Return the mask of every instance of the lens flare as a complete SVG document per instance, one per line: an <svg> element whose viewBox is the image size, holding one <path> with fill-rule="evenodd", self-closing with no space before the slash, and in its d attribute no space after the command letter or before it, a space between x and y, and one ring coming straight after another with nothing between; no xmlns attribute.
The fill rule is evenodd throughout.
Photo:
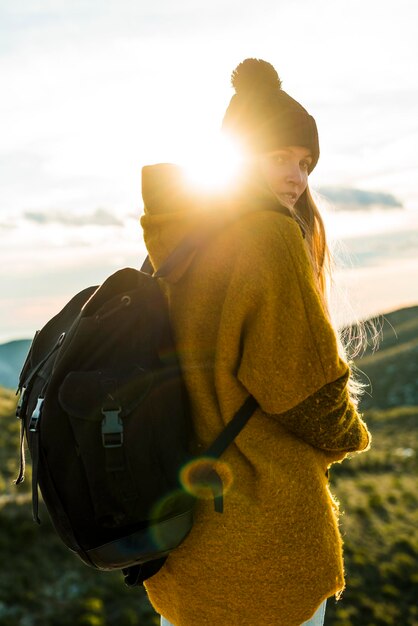
<svg viewBox="0 0 418 626"><path fill-rule="evenodd" d="M222 191L234 186L235 181L238 179L244 158L242 153L238 146L228 137L220 136L204 143L203 149L199 143L199 150L193 150L183 162L182 165L187 183L193 188L208 191Z"/></svg>
<svg viewBox="0 0 418 626"><path fill-rule="evenodd" d="M197 498L207 500L219 495L227 493L233 484L233 475L230 467L226 462L210 458L200 457L191 461L183 467L180 473L180 482L185 491Z"/></svg>
<svg viewBox="0 0 418 626"><path fill-rule="evenodd" d="M153 507L151 518L155 523L150 525L149 532L155 546L160 549L164 549L173 542L173 532L177 532L172 527L160 522L164 519L183 512L190 508L192 504L190 497L181 488L167 493L165 497L161 498L157 504Z"/></svg>

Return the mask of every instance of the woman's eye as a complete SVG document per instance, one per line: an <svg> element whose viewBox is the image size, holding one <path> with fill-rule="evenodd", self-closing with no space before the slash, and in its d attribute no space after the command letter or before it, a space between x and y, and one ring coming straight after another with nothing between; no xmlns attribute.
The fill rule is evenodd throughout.
<svg viewBox="0 0 418 626"><path fill-rule="evenodd" d="M285 161L285 157L282 155L275 155L272 159L273 163L279 165L284 163Z"/></svg>
<svg viewBox="0 0 418 626"><path fill-rule="evenodd" d="M301 163L301 167L304 171L308 171L309 170L309 166L310 166L309 162L305 161L302 161Z"/></svg>

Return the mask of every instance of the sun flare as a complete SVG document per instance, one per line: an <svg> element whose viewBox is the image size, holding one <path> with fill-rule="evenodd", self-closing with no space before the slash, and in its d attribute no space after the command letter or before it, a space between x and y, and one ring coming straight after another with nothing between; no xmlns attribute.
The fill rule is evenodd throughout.
<svg viewBox="0 0 418 626"><path fill-rule="evenodd" d="M237 145L230 139L226 137L220 136L199 144L199 149L189 149L188 154L181 159L181 165L184 171L186 180L192 187L209 191L219 191L227 189L233 186L238 177L244 160L244 156Z"/></svg>

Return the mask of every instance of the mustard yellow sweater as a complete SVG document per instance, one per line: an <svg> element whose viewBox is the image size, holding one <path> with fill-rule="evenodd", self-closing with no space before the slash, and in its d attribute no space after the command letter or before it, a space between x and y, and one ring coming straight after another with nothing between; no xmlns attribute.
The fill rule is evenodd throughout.
<svg viewBox="0 0 418 626"><path fill-rule="evenodd" d="M364 450L369 444L368 432L347 394L348 366L339 356L335 335L317 294L300 227L289 217L273 211L257 210L230 222L193 256L192 262L179 268L162 283L168 297L173 326L191 402L197 439L202 450L209 445L251 392L261 406L222 457L230 487L226 494L223 514L215 513L212 500L201 500L197 506L194 527L184 543L170 555L164 567L145 584L153 608L177 626L297 626L311 617L322 600L344 589L342 542L338 529L337 510L328 487L326 472L331 462L342 459L350 451ZM178 173L174 166L164 165L143 168L144 215L141 219L146 244L154 268L159 266L186 234L224 217L229 206L202 207L182 193L175 181Z"/></svg>

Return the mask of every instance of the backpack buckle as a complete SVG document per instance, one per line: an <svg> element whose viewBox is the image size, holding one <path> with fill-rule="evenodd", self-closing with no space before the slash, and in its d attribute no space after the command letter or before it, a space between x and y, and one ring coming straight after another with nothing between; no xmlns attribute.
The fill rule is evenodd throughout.
<svg viewBox="0 0 418 626"><path fill-rule="evenodd" d="M44 398L40 397L38 397L36 406L31 416L29 424L29 431L32 432L37 432L38 428L39 420L41 416L42 409L44 400Z"/></svg>
<svg viewBox="0 0 418 626"><path fill-rule="evenodd" d="M20 420L23 416L24 409L26 408L26 397L25 399L26 392L26 388L27 387L23 386L20 391L20 395L16 409L16 417ZM16 392L19 393L19 390Z"/></svg>
<svg viewBox="0 0 418 626"><path fill-rule="evenodd" d="M121 447L123 443L123 424L120 417L121 407L114 409L102 409L102 413L104 416L101 426L102 438L103 446L106 448L112 448Z"/></svg>

